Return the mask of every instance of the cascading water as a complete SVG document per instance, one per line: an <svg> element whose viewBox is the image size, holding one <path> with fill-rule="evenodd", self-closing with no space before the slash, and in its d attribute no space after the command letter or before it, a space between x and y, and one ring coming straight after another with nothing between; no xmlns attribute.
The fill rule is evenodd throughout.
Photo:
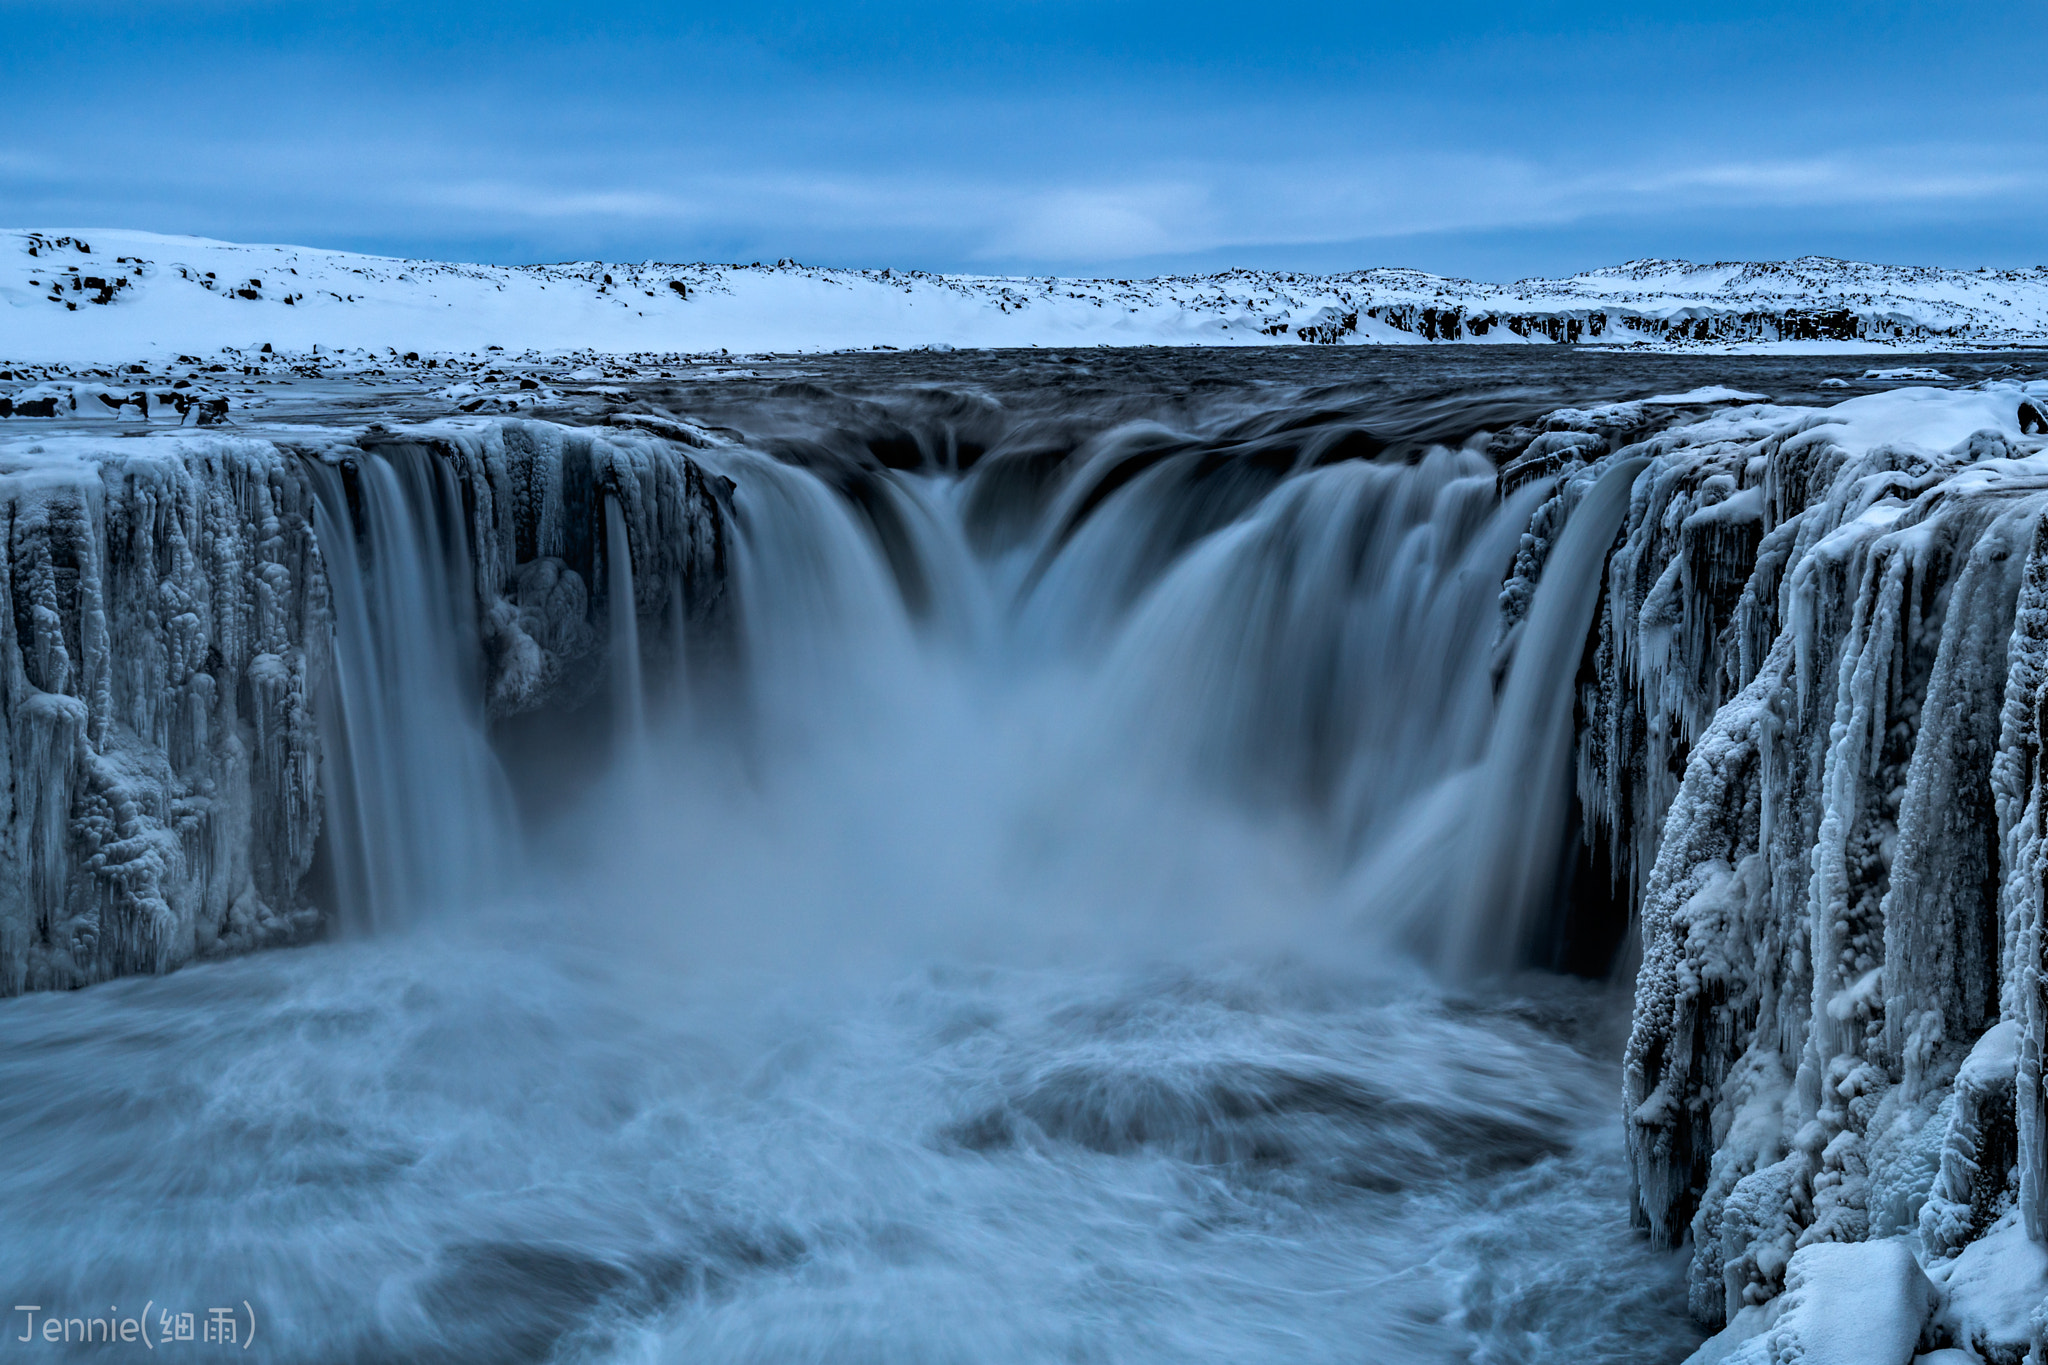
<svg viewBox="0 0 2048 1365"><path fill-rule="evenodd" d="M646 728L646 703L631 550L624 514L615 495L605 495L607 587L611 627L610 666L612 677L612 702L616 715L614 728L621 751L630 756L644 749Z"/></svg>
<svg viewBox="0 0 2048 1365"><path fill-rule="evenodd" d="M1522 633L1477 780L1480 817L1468 829L1474 875L1456 898L1465 919L1446 956L1461 972L1498 971L1538 960L1537 939L1557 891L1556 860L1566 822L1567 792L1572 754L1572 701L1609 549L1623 523L1633 482L1648 461L1638 456L1617 461L1604 471L1577 507L1544 568L1544 580Z"/></svg>
<svg viewBox="0 0 2048 1365"><path fill-rule="evenodd" d="M1569 674L1614 511L1603 484L1555 552L1510 663L1498 643L1501 585L1540 489L1499 497L1494 467L1473 449L1318 464L1343 431L1296 432L1256 411L1166 429L1107 421L1054 463L998 441L971 472L772 455L773 441L690 451L734 484L729 637L690 642L721 662L639 688L641 667L625 509L604 502L615 724L645 760L526 835L528 876L402 932L222 964L70 998L16 1003L15 1026L35 1046L0 1055L0 1139L14 1155L0 1268L24 1302L253 1302L279 1359L784 1361L1675 1360L1689 1348L1674 1263L1631 1238L1613 1108L1613 1001L1595 984L1433 974L1425 962L1504 967L1555 882L1566 774L1550 752L1572 693L1522 679L1524 657ZM515 842L469 669L452 502L427 465L367 456L354 474L315 469L338 631L337 881L370 921L467 900ZM81 1142L52 1143L70 1096L47 1080L52 1055L90 1066L121 1124Z"/></svg>
<svg viewBox="0 0 2048 1365"><path fill-rule="evenodd" d="M509 793L485 738L474 648L474 602L456 492L445 466L411 459L400 465L374 452L360 459L352 482L334 465L309 464L316 495L316 527L325 555L335 620L334 704L330 708L325 778L337 904L350 924L367 929L392 929L415 913L487 897L507 882L514 843Z"/></svg>

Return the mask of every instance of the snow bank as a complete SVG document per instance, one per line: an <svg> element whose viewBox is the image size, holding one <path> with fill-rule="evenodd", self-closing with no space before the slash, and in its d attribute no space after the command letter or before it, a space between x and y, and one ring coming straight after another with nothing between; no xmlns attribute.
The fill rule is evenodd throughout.
<svg viewBox="0 0 2048 1365"><path fill-rule="evenodd" d="M1709 1342L1687 1365L1910 1365L1933 1307L1936 1293L1902 1240L1856 1244L1828 1243L1804 1248L1791 1259L1785 1294L1749 1325L1759 1329L1722 1354L1716 1353L1730 1345L1725 1335Z"/></svg>
<svg viewBox="0 0 2048 1365"><path fill-rule="evenodd" d="M1646 261L1561 279L1495 285L1388 268L1325 276L1251 271L1139 280L951 275L799 266L580 262L546 266L504 267L393 259L302 247L240 244L118 230L36 231L0 230L0 361L76 364L267 345L295 353L347 347L443 354L499 346L512 350L695 353L897 348L1110 345L1243 345L1460 341L1875 349L1902 342L2004 343L2048 337L2048 271L1966 272L1877 266L1813 258L1786 263L1715 265Z"/></svg>
<svg viewBox="0 0 2048 1365"><path fill-rule="evenodd" d="M1944 1293L1940 1324L1944 1334L1988 1361L2019 1361L2041 1334L2040 1314L2048 1301L2048 1250L2028 1236L2023 1221L2009 1213L1981 1238L1934 1272L1934 1277Z"/></svg>

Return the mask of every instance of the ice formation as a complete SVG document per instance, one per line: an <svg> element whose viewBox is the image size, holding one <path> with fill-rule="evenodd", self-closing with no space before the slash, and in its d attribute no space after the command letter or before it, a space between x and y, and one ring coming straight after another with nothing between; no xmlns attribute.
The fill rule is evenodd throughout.
<svg viewBox="0 0 2048 1365"><path fill-rule="evenodd" d="M480 828L499 818L508 798L482 733L486 723L576 697L601 683L607 624L622 614L604 567L630 558L631 609L657 643L714 614L723 585L723 482L691 461L682 442L629 425L596 429L501 421L262 438L179 431L129 443L73 433L15 442L0 452L0 503L7 513L0 635L0 767L7 776L0 853L0 993L73 986L135 971L164 971L195 956L302 938L319 918L310 879L334 883L327 901L373 923L421 898L483 889L492 870Z"/></svg>
<svg viewBox="0 0 2048 1365"><path fill-rule="evenodd" d="M1752 1306L1693 1356L1690 1365L1778 1365L1781 1361L1806 1365L1863 1365L1914 1360L1939 1298L1902 1238L1854 1243L1826 1242L1800 1248L1788 1265L1786 1291L1765 1306Z"/></svg>
<svg viewBox="0 0 2048 1365"><path fill-rule="evenodd" d="M55 438L36 447L35 464L5 477L6 553L0 569L11 610L0 616L0 767L8 775L0 863L0 990L73 985L124 972L164 970L199 952L289 938L307 926L300 888L313 857L319 826L316 725L309 695L328 658L316 621L326 604L312 535L310 490L286 454L268 442L204 437L111 460L95 445Z"/></svg>
<svg viewBox="0 0 2048 1365"><path fill-rule="evenodd" d="M2021 426L2028 393L2018 386L1902 391L1811 411L1750 405L1654 437L1610 576L1582 706L1579 796L1615 844L1615 867L1640 909L1642 963L1624 1081L1639 1219L1662 1245L1692 1244L1691 1311L1713 1326L1777 1299L1807 1248L1908 1236L1937 1268L2011 1214L2039 1233L2041 1222L2039 727L2048 590L2048 458ZM2018 1358L2030 1337L1964 1340L1992 1357Z"/></svg>

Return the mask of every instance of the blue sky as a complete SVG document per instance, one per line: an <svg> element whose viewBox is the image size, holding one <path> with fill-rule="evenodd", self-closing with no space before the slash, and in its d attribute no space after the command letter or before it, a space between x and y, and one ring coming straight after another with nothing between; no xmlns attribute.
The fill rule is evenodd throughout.
<svg viewBox="0 0 2048 1365"><path fill-rule="evenodd" d="M1714 259L1821 254L1959 266L2048 265L2048 7L2040 1L1936 4L1327 4L1032 0L813 4L231 3L0 3L0 223L15 226L114 226L502 262L569 259L768 260L955 270L1130 274L1243 265L1321 270L1397 264L1497 280L1654 255Z"/></svg>

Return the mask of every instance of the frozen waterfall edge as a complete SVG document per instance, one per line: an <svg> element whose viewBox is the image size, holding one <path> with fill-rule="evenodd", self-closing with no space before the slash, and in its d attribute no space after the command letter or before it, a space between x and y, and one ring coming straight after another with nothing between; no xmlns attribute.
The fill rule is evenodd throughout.
<svg viewBox="0 0 2048 1365"><path fill-rule="evenodd" d="M1945 1294L1933 1337L2003 1360L2041 1349L2042 1316L2018 1323L1984 1305L1983 1257L1998 1255L2013 1274L2041 1261L2048 1119L2042 1104L2044 867L2042 746L2048 701L2048 459L2019 421L2020 395L1995 385L1972 391L1913 391L1822 411L1752 408L1654 438L1609 575L1579 706L1578 797L1612 850L1621 893L1638 905L1642 955L1623 1083L1637 1222L1662 1246L1691 1245L1689 1308L1707 1326L1753 1322L1785 1289L1795 1253L1820 1244L1903 1239Z"/></svg>
<svg viewBox="0 0 2048 1365"><path fill-rule="evenodd" d="M584 700L605 687L607 624L619 609L605 589L606 507L631 529L633 598L642 636L664 647L717 619L724 589L727 485L658 433L512 420L288 439L202 434L104 444L84 457L0 477L6 539L0 574L0 816L0 995L80 985L359 926L338 918L318 888L355 880L354 918L394 919L489 860L506 802L481 735L486 724ZM405 544L408 585L387 571L383 607L336 636L336 592L377 595L377 538ZM416 736L336 725L350 707L392 726L389 692L402 676L433 694ZM351 749L429 742L443 759L401 783ZM431 583L452 600L431 604L406 597Z"/></svg>

